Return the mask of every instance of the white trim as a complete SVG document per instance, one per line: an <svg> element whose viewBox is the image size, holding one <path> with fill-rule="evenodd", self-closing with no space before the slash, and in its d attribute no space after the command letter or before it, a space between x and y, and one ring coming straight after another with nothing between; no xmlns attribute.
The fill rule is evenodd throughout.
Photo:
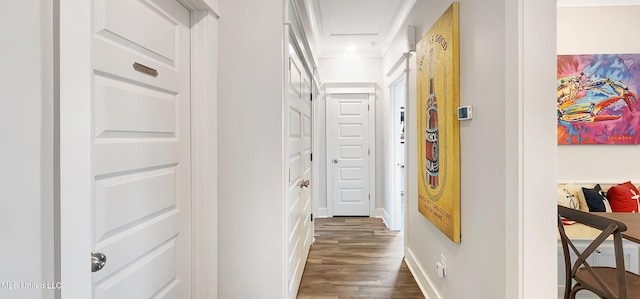
<svg viewBox="0 0 640 299"><path fill-rule="evenodd" d="M91 99L91 50L90 46L91 30L91 5L89 1L59 1L59 96L60 176L60 215L54 215L59 221L60 225L58 233L60 250L60 260L59 277L64 287L60 292L64 298L90 298L92 290L90 275L76 275L88 270L91 247L89 243L83 244L77 240L91 240L91 225L76 225L80 223L90 223L91 215L91 205L88 199L92 197L91 177L91 144L87 142L76 142L80 140L91 140L91 127L86 125L91 121L91 104L87 99Z"/></svg>
<svg viewBox="0 0 640 299"><path fill-rule="evenodd" d="M327 217L327 209L319 207L318 199L320 198L320 190L318 182L320 178L320 171L321 167L318 163L321 150L318 129L318 106L320 102L321 94L316 82L311 86L313 94L313 99L311 103L312 107L312 154L314 155L312 163L312 179L313 201L313 207L314 219L316 218ZM315 78L311 81L315 82ZM314 228L314 235L315 233L315 226Z"/></svg>
<svg viewBox="0 0 640 299"><path fill-rule="evenodd" d="M375 96L375 85L373 84L370 86L355 87L343 86L325 86L325 93L328 94L374 94ZM370 84L365 84L368 85Z"/></svg>
<svg viewBox="0 0 640 299"><path fill-rule="evenodd" d="M198 11L199 12L204 12L205 14L210 13L217 19L221 18L220 17L220 16L216 10L205 0L176 0L186 7L189 11L194 12Z"/></svg>
<svg viewBox="0 0 640 299"><path fill-rule="evenodd" d="M78 163L91 160L91 145L76 141L89 139L91 135L90 120L91 112L90 101L85 100L91 98L91 5L89 1L72 0L59 2L59 50L60 152L60 214L55 216L61 224L57 232L60 249L59 264L63 266L56 270L64 287L60 294L65 298L91 298L91 280L75 275L87 271L91 244L83 244L76 240L90 238L90 226L77 225L77 223L89 223L92 214L89 199L92 193L91 182L91 163ZM197 12L195 8L184 5L192 11L191 38L191 70L192 106L202 110L192 110L192 207L202 209L192 216L192 227L206 227L211 231L195 231L192 240L192 275L192 295L201 298L195 294L206 294L210 297L217 295L217 234L216 229L217 195L216 180L217 155L209 150L216 148L217 138L214 133L213 137L207 136L211 128L204 125L208 120L215 119L216 73L216 55L212 55L217 39L215 30L210 27L216 21L205 17L210 13L217 17L213 9ZM201 2L188 0L176 0L183 4ZM215 129L215 120L210 124Z"/></svg>
<svg viewBox="0 0 640 299"><path fill-rule="evenodd" d="M328 212L328 208L317 208L317 215L314 215L314 219L321 218L328 218L329 216Z"/></svg>
<svg viewBox="0 0 640 299"><path fill-rule="evenodd" d="M397 199L396 196L399 192L395 183L401 180L396 177L397 172L401 176L400 172L405 172L405 178L407 178L406 171L406 167L401 170L397 171L396 167L398 167L396 158L398 153L396 151L397 147L396 138L397 132L396 127L398 124L396 120L396 108L398 99L395 96L395 87L402 81L404 81L404 101L403 105L405 108L405 128L406 126L406 114L407 103L406 99L408 98L407 89L407 69L402 69L388 87L390 101L389 104L390 117L388 118L387 129L390 130L389 135L391 147L389 145L389 161L390 177L389 190L391 213L389 220L391 230L402 230L404 227L404 223L400 224L400 220L404 211L401 211L401 199ZM405 201L406 199L406 181L405 179ZM405 165L407 155L405 151ZM407 145L405 141L405 150L406 152ZM404 54L402 57L407 58ZM405 137L407 134L405 130Z"/></svg>
<svg viewBox="0 0 640 299"><path fill-rule="evenodd" d="M289 54L290 38L289 26L285 23L283 27L282 46L282 64L280 84L279 88L281 89L280 110L282 113L280 137L281 154L282 154L281 184L280 188L284 199L279 203L283 218L279 220L281 225L281 245L283 249L280 256L282 270L280 276L281 286L280 286L282 297L288 299L290 287L290 280L288 279L289 271L289 248L288 244L289 236L289 218L288 207L289 195L288 186L290 179L289 171L290 165L288 156L289 152L289 137L287 133L290 118L286 116L289 112L288 102L289 72L290 55ZM283 10L287 10L286 4L283 0Z"/></svg>
<svg viewBox="0 0 640 299"><path fill-rule="evenodd" d="M396 63L393 65L386 75L387 78L391 77L391 75L393 75L396 69L404 62L409 58L410 54L411 53L403 53ZM406 72L406 68L402 70L402 72ZM406 62L405 65L406 67ZM395 81L398 79L394 80Z"/></svg>
<svg viewBox="0 0 640 299"><path fill-rule="evenodd" d="M326 163L325 167L326 173L326 193L327 217L333 217L333 182L332 177L333 177L331 153L330 149L331 143L330 141L333 135L331 126L332 122L332 94L327 92L325 87L325 153L326 157L325 159Z"/></svg>
<svg viewBox="0 0 640 299"><path fill-rule="evenodd" d="M60 281L55 269L59 267L59 261L57 233L59 223L55 217L58 206L59 197L56 188L59 178L57 174L59 162L59 157L58 153L59 137L56 133L59 127L59 120L55 114L59 103L55 88L58 77L56 73L59 68L54 41L57 37L57 32L55 24L57 20L54 16L54 3L50 1L42 1L40 11L47 13L41 16L41 24L45 24L47 28L54 28L42 33L41 55L42 77L41 76L42 99L48 99L42 102L41 112L41 128L46 128L41 130L41 167L40 172L41 192L42 196L40 218L41 241L40 256L42 268L41 280L55 282ZM42 292L42 299L52 299L60 296L58 290L51 292Z"/></svg>
<svg viewBox="0 0 640 299"><path fill-rule="evenodd" d="M314 79L314 71L317 67L315 58L304 29L302 11L305 7L300 7L299 1L289 1L289 9L288 13L289 19L289 23L287 23L292 31L293 41L299 48L299 54L300 58L307 67L310 74L311 79Z"/></svg>
<svg viewBox="0 0 640 299"><path fill-rule="evenodd" d="M385 208L376 208L375 207L374 212L371 216L372 217L374 217L382 219L383 222L387 228L387 229L391 229L390 221L390 217Z"/></svg>
<svg viewBox="0 0 640 299"><path fill-rule="evenodd" d="M370 107L369 114L369 146L370 150L369 159L369 178L370 210L370 215L375 214L376 200L376 159L376 118L376 101L375 86L373 92L369 94L369 103Z"/></svg>
<svg viewBox="0 0 640 299"><path fill-rule="evenodd" d="M595 179L591 179L587 180L558 180L557 184L559 185L564 184L587 185L591 184L596 185L594 184L607 185L617 185L624 182L630 181L635 185L637 186L640 181L640 179L623 179L623 180L605 179L599 180Z"/></svg>
<svg viewBox="0 0 640 299"><path fill-rule="evenodd" d="M370 196L369 205L369 217L375 216L376 196L376 182L375 178L376 168L376 144L375 140L376 132L375 124L376 106L376 87L375 83L356 83L352 84L324 83L326 112L325 119L326 120L325 127L326 141L325 145L326 163L325 167L327 180L326 184L327 212L327 217L333 217L333 177L331 153L330 149L332 145L332 132L331 128L332 120L332 94L368 94L368 103L370 108L368 117L369 125L369 143L370 147L369 164L369 192Z"/></svg>
<svg viewBox="0 0 640 299"><path fill-rule="evenodd" d="M409 269L416 281L421 291L426 299L444 299L435 287L435 284L431 280L424 269L418 261L410 248L405 248L405 261Z"/></svg>
<svg viewBox="0 0 640 299"><path fill-rule="evenodd" d="M635 6L640 5L640 0L557 0L557 7L593 7L614 6Z"/></svg>
<svg viewBox="0 0 640 299"><path fill-rule="evenodd" d="M510 24L505 31L505 42L516 48L506 53L505 62L507 60L505 92L508 97L514 97L514 101L506 101L505 110L508 117L505 122L509 124L505 131L505 164L514 166L505 168L505 181L511 184L505 184L505 196L511 200L505 200L505 209L504 213L505 221L505 273L510 274L505 277L505 293L507 298L524 299L524 253L523 216L522 173L518 170L522 169L522 163L520 146L522 142L521 137L522 126L521 121L523 113L522 108L522 99L523 37L523 28L522 21L524 17L524 0L506 2L505 6L506 14L506 24Z"/></svg>
<svg viewBox="0 0 640 299"><path fill-rule="evenodd" d="M401 3L396 10L392 19L393 20L389 25L389 30L385 42L388 46L392 44L393 40L396 36L401 35L400 30L402 30L403 26L411 13L417 1L418 0L406 0Z"/></svg>
<svg viewBox="0 0 640 299"><path fill-rule="evenodd" d="M192 298L211 298L217 296L217 145L217 33L217 21L215 15L210 15L208 11L191 11L191 98L191 160L192 182Z"/></svg>

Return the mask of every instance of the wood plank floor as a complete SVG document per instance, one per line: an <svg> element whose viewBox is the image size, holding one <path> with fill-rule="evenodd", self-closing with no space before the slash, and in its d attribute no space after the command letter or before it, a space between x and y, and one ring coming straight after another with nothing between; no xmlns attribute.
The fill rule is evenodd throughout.
<svg viewBox="0 0 640 299"><path fill-rule="evenodd" d="M332 299L355 298L374 298L378 299L399 298L405 299L424 298L412 275L403 260L403 236L401 232L389 231L379 218L358 217L316 218L315 229L316 239L311 248L298 294L298 299Z"/></svg>

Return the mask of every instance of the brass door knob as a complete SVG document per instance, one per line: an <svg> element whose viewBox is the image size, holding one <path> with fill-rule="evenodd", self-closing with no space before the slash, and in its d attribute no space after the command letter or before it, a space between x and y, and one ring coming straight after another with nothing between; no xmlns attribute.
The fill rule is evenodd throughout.
<svg viewBox="0 0 640 299"><path fill-rule="evenodd" d="M310 181L308 180L301 180L299 184L300 188L308 187L310 185Z"/></svg>

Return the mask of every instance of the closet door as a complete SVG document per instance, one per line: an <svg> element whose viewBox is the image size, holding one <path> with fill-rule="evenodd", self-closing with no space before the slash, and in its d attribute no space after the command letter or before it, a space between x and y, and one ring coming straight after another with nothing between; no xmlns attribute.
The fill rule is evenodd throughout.
<svg viewBox="0 0 640 299"><path fill-rule="evenodd" d="M286 96L285 135L287 139L286 150L289 174L287 188L286 208L287 258L286 262L289 298L294 298L297 292L306 260L313 237L311 215L312 209L311 172L312 174L311 149L312 132L311 123L311 82L309 74L294 46L290 44L288 57L286 88Z"/></svg>

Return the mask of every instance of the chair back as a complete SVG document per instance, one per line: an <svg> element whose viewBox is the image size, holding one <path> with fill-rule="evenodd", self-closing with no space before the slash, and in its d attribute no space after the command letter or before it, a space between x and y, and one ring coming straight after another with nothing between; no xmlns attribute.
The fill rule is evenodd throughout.
<svg viewBox="0 0 640 299"><path fill-rule="evenodd" d="M558 228L561 239L564 254L565 276L565 293L564 298L569 298L573 279L576 279L576 274L578 270L583 269L589 272L593 279L588 281L579 281L583 288L590 290L603 298L622 299L627 299L628 295L622 243L622 232L626 231L627 227L624 223L598 215L577 210L558 205ZM609 286L587 261L587 260L606 239L613 235L616 266L616 271L618 290L612 290ZM561 220L561 216L594 228L602 231L589 245L587 248L581 251L574 244L566 234ZM578 256L576 260L572 265L569 249Z"/></svg>

